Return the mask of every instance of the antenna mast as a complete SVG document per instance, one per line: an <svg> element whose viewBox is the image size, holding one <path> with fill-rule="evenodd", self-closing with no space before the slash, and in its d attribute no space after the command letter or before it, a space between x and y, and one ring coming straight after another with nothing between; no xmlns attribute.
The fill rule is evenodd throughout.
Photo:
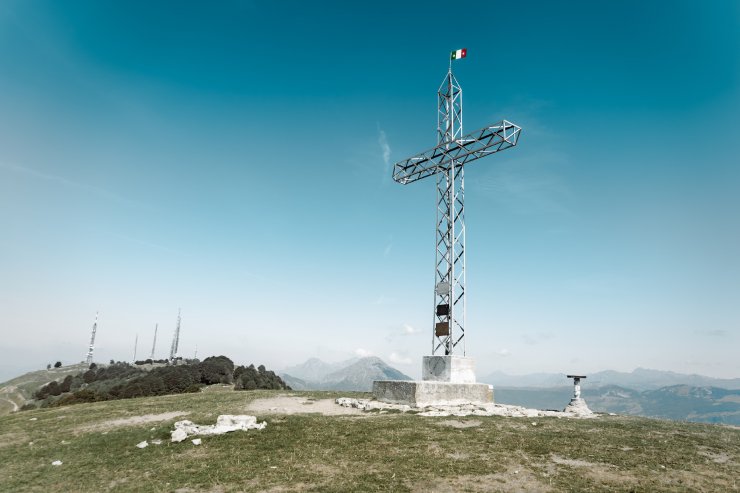
<svg viewBox="0 0 740 493"><path fill-rule="evenodd" d="M178 314L177 323L171 347L170 356L170 361L174 361L178 351L179 341L179 337L181 322L181 318L180 309L178 309Z"/></svg>
<svg viewBox="0 0 740 493"><path fill-rule="evenodd" d="M136 362L136 358L138 343L138 334L137 332L135 339L135 344L133 357L133 361L134 363Z"/></svg>
<svg viewBox="0 0 740 493"><path fill-rule="evenodd" d="M157 337L158 324L155 324L155 330L153 343L151 352L150 359L154 360L155 350L156 345Z"/></svg>
<svg viewBox="0 0 740 493"><path fill-rule="evenodd" d="M89 366L93 361L93 356L95 339L98 319L98 312L96 312L95 319L92 329L91 338L88 351L86 357L86 364Z"/></svg>

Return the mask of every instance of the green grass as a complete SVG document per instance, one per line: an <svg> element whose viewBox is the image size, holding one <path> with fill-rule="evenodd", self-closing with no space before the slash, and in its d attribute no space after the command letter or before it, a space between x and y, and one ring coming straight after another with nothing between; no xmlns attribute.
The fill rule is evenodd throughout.
<svg viewBox="0 0 740 493"><path fill-rule="evenodd" d="M740 430L727 427L606 415L594 420L504 418L500 417L432 418L408 414L380 414L325 416L314 414L257 416L269 422L267 428L204 438L198 448L188 441L173 445L167 440L174 420L102 430L91 427L108 420L174 411L189 411L187 418L197 423L213 423L218 414L244 414L249 400L287 393L274 391L235 392L215 385L201 393L105 402L16 413L0 418L0 491L263 491L470 491L551 490L556 491L737 491L740 487ZM317 399L360 394L328 392L295 392L291 394ZM154 438L164 439L163 445L137 449L136 443ZM444 425L462 420L476 426L458 428ZM56 459L64 461L61 467L50 466Z"/></svg>

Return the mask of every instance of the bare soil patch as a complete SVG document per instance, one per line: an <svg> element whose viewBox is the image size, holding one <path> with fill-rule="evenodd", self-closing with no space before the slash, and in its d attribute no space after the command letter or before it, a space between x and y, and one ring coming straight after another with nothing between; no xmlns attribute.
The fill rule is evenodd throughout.
<svg viewBox="0 0 740 493"><path fill-rule="evenodd" d="M11 433L13 432L0 435L0 448L27 443L31 437L26 433L21 432Z"/></svg>
<svg viewBox="0 0 740 493"><path fill-rule="evenodd" d="M590 462L578 459L570 459L553 454L550 459L556 464L579 468L587 476L598 483L617 484L630 484L635 482L635 478L632 475L621 472L614 466Z"/></svg>
<svg viewBox="0 0 740 493"><path fill-rule="evenodd" d="M505 472L477 476L473 475L463 475L452 478L420 483L412 486L412 492L417 493L433 492L438 493L456 493L462 491L479 493L484 492L511 492L520 493L545 492L552 491L551 487L542 481L529 469L519 466L509 466Z"/></svg>
<svg viewBox="0 0 740 493"><path fill-rule="evenodd" d="M363 414L362 410L356 408L344 407L337 404L334 399L328 399L312 400L301 397L293 396L279 396L272 398L258 399L251 402L247 405L247 411L260 414L303 414L318 413L324 415L354 415Z"/></svg>
<svg viewBox="0 0 740 493"><path fill-rule="evenodd" d="M437 423L441 426L446 426L454 428L461 429L476 427L480 426L482 424L481 421L475 420L447 420Z"/></svg>
<svg viewBox="0 0 740 493"><path fill-rule="evenodd" d="M78 427L75 431L79 432L102 431L108 431L119 427L134 426L145 424L170 420L177 417L188 415L188 411L173 411L159 414L149 414L109 420Z"/></svg>

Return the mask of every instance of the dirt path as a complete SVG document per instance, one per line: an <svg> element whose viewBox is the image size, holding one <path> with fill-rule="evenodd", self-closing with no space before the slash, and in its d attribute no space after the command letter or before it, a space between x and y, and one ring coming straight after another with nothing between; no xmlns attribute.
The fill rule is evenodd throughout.
<svg viewBox="0 0 740 493"><path fill-rule="evenodd" d="M9 402L13 407L12 411L10 412L15 412L19 410L20 408L17 403L16 403L10 399L4 398L5 397L0 397L0 400L3 400Z"/></svg>
<svg viewBox="0 0 740 493"><path fill-rule="evenodd" d="M189 414L189 412L181 411L174 411L157 414L151 414L135 416L104 421L83 426L76 429L78 432L101 431L107 431L115 428L127 426L135 426L143 424L165 421L171 420L171 419Z"/></svg>
<svg viewBox="0 0 740 493"><path fill-rule="evenodd" d="M344 407L337 404L334 399L326 399L314 400L301 397L287 396L279 396L272 398L260 399L250 402L247 406L247 410L254 413L271 414L292 414L319 413L323 415L342 415L363 414L362 410L355 408Z"/></svg>

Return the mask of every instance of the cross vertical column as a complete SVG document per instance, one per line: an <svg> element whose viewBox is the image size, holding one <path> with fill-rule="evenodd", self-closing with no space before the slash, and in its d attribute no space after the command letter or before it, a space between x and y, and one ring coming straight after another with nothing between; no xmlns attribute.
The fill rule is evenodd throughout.
<svg viewBox="0 0 740 493"><path fill-rule="evenodd" d="M439 352L445 355L452 355L458 344L463 343L463 355L465 355L465 236L464 213L464 173L463 166L453 159L446 167L438 170L437 177L437 209L433 339L432 354ZM438 142L447 151L454 147L461 138L463 129L462 114L462 89L450 69L438 91L438 126L437 130Z"/></svg>

